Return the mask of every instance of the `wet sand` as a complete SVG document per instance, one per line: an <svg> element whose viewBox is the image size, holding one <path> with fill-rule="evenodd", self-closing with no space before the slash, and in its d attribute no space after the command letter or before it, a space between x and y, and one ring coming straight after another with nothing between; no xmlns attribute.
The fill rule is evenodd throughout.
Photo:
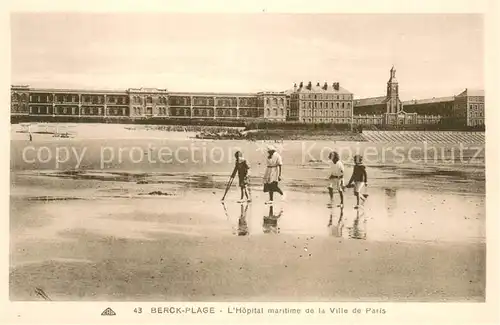
<svg viewBox="0 0 500 325"><path fill-rule="evenodd" d="M192 163L156 166L146 163L131 165L123 164L100 170L94 155L88 155L86 168L74 170L24 163L19 156L28 141L12 141L10 229L10 300L43 300L40 289L52 300L236 301L485 301L486 261L484 167L479 164L368 164L370 196L362 210L355 210L353 193L348 190L344 208L328 208L324 165L309 161L302 163L293 150L283 153L290 163L285 166L283 188L288 194L285 202L278 195L271 211L261 190L259 152L251 152L253 203L236 204L240 192L234 184L223 206L220 201L232 163L200 165ZM248 143L224 142L224 146L248 146ZM50 141L36 143L50 146ZM352 167L347 164L347 176ZM300 147L292 143L288 148Z"/></svg>

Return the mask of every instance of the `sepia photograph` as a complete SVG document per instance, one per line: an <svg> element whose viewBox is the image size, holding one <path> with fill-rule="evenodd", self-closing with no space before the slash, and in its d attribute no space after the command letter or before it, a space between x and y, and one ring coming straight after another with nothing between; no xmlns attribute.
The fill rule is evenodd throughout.
<svg viewBox="0 0 500 325"><path fill-rule="evenodd" d="M10 16L11 59L10 90L9 297L10 302L262 302L266 314L294 314L293 308L268 309L265 303L292 302L395 302L484 303L486 299L486 199L485 138L487 98L496 94L485 93L485 27L482 13L403 14L291 13L13 12ZM365 313L386 314L383 307ZM118 312L103 309L103 316Z"/></svg>

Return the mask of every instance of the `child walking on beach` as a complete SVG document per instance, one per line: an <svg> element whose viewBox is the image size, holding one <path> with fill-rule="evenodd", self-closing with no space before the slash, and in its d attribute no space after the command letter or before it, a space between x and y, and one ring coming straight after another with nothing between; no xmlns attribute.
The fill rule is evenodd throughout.
<svg viewBox="0 0 500 325"><path fill-rule="evenodd" d="M240 151L236 151L235 156L236 160L234 169L231 175L232 178L234 178L237 172L239 180L239 185L241 192L241 199L237 202L241 203L244 202L244 198L246 196L247 202L251 202L251 193L249 185L249 180L250 168L249 164Z"/></svg>
<svg viewBox="0 0 500 325"><path fill-rule="evenodd" d="M329 183L328 187L330 199L328 206L333 206L334 191L338 191L340 198L340 203L337 207L343 207L344 200L343 193L344 179L343 181L344 173L344 166L340 159L338 152L331 152L329 155L330 168Z"/></svg>
<svg viewBox="0 0 500 325"><path fill-rule="evenodd" d="M268 146L267 153L268 151L267 162L267 166L266 170L264 174L264 192L269 192L269 201L266 202L266 204L273 204L274 192L279 192L284 200L284 195L282 191L279 187L279 181L281 181L282 163L282 158L280 154L276 150L273 146Z"/></svg>
<svg viewBox="0 0 500 325"><path fill-rule="evenodd" d="M355 209L358 209L360 206L360 198L363 202L368 196L367 194L360 195L363 188L367 186L367 176L366 169L362 162L362 155L354 155L354 161L355 165L354 166L353 173L346 187L351 188L354 181L354 195L356 196L357 202Z"/></svg>

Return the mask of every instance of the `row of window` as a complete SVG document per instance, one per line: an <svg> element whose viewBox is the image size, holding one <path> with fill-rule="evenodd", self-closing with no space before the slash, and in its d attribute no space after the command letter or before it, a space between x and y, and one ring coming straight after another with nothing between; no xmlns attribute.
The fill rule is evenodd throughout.
<svg viewBox="0 0 500 325"><path fill-rule="evenodd" d="M26 112L28 107L28 105L24 103L22 104L12 104L11 109L11 110L13 113Z"/></svg>
<svg viewBox="0 0 500 325"><path fill-rule="evenodd" d="M284 116L285 114L285 110L283 109L278 110L277 108L272 109L272 110L268 108L266 111L268 117L269 116ZM280 113L280 115L277 114Z"/></svg>
<svg viewBox="0 0 500 325"><path fill-rule="evenodd" d="M302 94L298 94L297 93L296 98L303 100L303 99L310 100L352 100L352 95L350 94Z"/></svg>
<svg viewBox="0 0 500 325"><path fill-rule="evenodd" d="M313 111L310 109L308 110L302 110L302 115L305 116L333 116L331 117L336 116L334 117L342 116L340 117L346 116L346 117L351 115L351 112L347 110L348 111L329 111L331 110L323 111Z"/></svg>
<svg viewBox="0 0 500 325"><path fill-rule="evenodd" d="M317 123L326 123L330 122L342 124L350 123L350 119L338 119L326 118L322 118L320 119L314 119L314 122ZM313 119L309 118L302 118L301 122L312 123L313 121Z"/></svg>
<svg viewBox="0 0 500 325"><path fill-rule="evenodd" d="M149 115L153 115L153 111L152 107L142 108L144 107L133 107L132 110L133 114L136 115L141 115L145 114ZM156 111L158 112L158 115L167 115L167 108L165 107L158 107Z"/></svg>
<svg viewBox="0 0 500 325"><path fill-rule="evenodd" d="M371 118L369 119L354 119L354 123L357 124L383 124L383 119L377 118Z"/></svg>
<svg viewBox="0 0 500 325"><path fill-rule="evenodd" d="M143 100L140 96L133 96L132 99L132 103L135 104L142 104ZM161 104L167 104L167 98L163 96L161 96L157 98L156 103ZM153 104L153 97L151 96L146 96L144 102L147 104Z"/></svg>
<svg viewBox="0 0 500 325"><path fill-rule="evenodd" d="M484 109L484 105L482 104L470 104L469 106L470 110L478 110L478 109L482 110Z"/></svg>
<svg viewBox="0 0 500 325"><path fill-rule="evenodd" d="M477 126L484 125L485 123L484 119L480 118L478 119L470 119L467 124L470 126Z"/></svg>
<svg viewBox="0 0 500 325"><path fill-rule="evenodd" d="M319 109L327 108L334 109L334 108L338 109L342 108L342 109L351 107L351 103L349 102L321 102L302 102L301 104L301 108L321 108Z"/></svg>
<svg viewBox="0 0 500 325"><path fill-rule="evenodd" d="M11 99L14 103L14 101L27 101L28 98L27 94L22 94L14 93L11 95Z"/></svg>
<svg viewBox="0 0 500 325"><path fill-rule="evenodd" d="M469 116L472 117L484 117L484 112L482 111L471 111L473 112L469 112Z"/></svg>
<svg viewBox="0 0 500 325"><path fill-rule="evenodd" d="M85 106L80 109L80 113L78 107L55 107L55 111L52 106L31 106L29 110L30 114L45 114L68 115L104 115L104 107L89 107ZM107 115L116 116L121 116L128 115L128 107L123 107L119 108L107 108Z"/></svg>
<svg viewBox="0 0 500 325"><path fill-rule="evenodd" d="M200 117L214 117L214 109L207 109L193 108L193 116ZM190 108L170 108L170 116L183 116L187 117L190 116ZM237 117L238 115L237 111L233 109L223 109L225 110L217 109L216 112L217 116L224 117ZM153 113L151 108L147 108L146 110L142 107L133 107L132 113L136 116L138 116L146 114L151 115ZM255 110L246 110L240 109L239 114L245 117L254 116L256 117L263 113ZM167 115L167 108L163 107L157 109L158 115ZM284 114L284 111L281 112ZM270 114L270 112L267 113Z"/></svg>
<svg viewBox="0 0 500 325"><path fill-rule="evenodd" d="M151 96L148 96L143 99L139 96L133 96L131 99L133 104L152 104L155 102L158 104L167 105L168 102L171 106L191 106L191 97L169 97L161 96L155 99ZM128 104L130 99L126 96L107 96L105 101L104 95L82 95L81 99L83 103L102 104L106 101L106 104ZM224 107L234 107L238 106L243 107L257 107L257 98L239 98L239 105L236 98L225 98L221 99L217 98L215 106ZM54 102L59 103L78 103L80 99L79 95L64 95L56 94L55 97ZM29 97L30 102L35 103L52 103L52 94L31 94ZM214 97L193 97L193 106L214 106ZM12 96L12 101L27 100L27 95L14 93ZM284 99L281 99L280 103L284 106Z"/></svg>
<svg viewBox="0 0 500 325"><path fill-rule="evenodd" d="M239 98L239 104L238 100L235 96L234 98L215 98L215 106L222 107L234 107L238 106L243 107L257 107L257 98ZM191 98L184 96L170 96L169 99L169 104L172 106L191 106ZM214 106L214 97L193 97L193 106Z"/></svg>
<svg viewBox="0 0 500 325"><path fill-rule="evenodd" d="M278 103L283 106L285 103L285 99L283 98L265 98L265 101L266 105L278 105Z"/></svg>
<svg viewBox="0 0 500 325"><path fill-rule="evenodd" d="M77 103L81 100L79 95L62 95L56 94L54 97L54 103ZM52 94L33 94L29 96L30 102L35 103L48 103L52 102ZM104 95L82 95L81 99L83 103L104 104ZM110 96L106 98L106 104L115 104L122 105L129 103L128 97L124 96Z"/></svg>

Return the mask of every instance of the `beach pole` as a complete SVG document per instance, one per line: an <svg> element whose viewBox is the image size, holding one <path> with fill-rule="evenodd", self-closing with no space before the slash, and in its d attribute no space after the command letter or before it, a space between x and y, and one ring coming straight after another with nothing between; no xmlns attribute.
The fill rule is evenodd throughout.
<svg viewBox="0 0 500 325"><path fill-rule="evenodd" d="M226 187L225 192L222 199L220 200L223 201L224 201L225 198L229 190L229 189L231 186L234 179L235 178L231 176Z"/></svg>

